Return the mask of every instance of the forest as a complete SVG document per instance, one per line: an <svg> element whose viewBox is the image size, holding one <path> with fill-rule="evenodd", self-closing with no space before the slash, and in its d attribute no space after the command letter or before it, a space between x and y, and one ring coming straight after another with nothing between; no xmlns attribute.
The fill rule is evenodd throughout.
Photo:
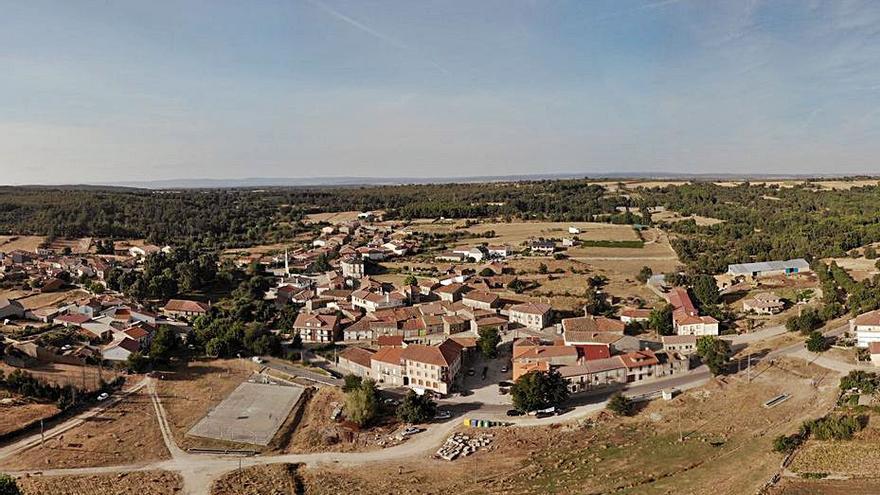
<svg viewBox="0 0 880 495"><path fill-rule="evenodd" d="M699 226L692 219L663 223L681 260L686 264L690 273L721 273L731 263L802 257L809 259L844 255L850 250L880 240L880 187L866 186L843 190L827 190L810 183L787 187L744 183L730 188L707 182L652 188L628 188L621 185L614 191L583 179L514 182L294 188L167 190L29 187L0 187L0 233L70 237L145 238L155 243L188 244L199 250L238 247L285 240L308 229L301 221L308 213L357 210L385 210L387 219L434 218L494 218L505 220L596 221L631 224L652 224L651 215L619 210L636 206L644 213L648 207L663 206L684 216L695 215L720 219L721 223Z"/></svg>

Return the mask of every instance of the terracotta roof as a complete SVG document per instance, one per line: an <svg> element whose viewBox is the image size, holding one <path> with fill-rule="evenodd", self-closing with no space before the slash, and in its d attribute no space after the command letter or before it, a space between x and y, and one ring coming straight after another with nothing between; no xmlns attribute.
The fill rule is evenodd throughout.
<svg viewBox="0 0 880 495"><path fill-rule="evenodd" d="M689 314L697 314L697 311L690 298L685 288L679 287L673 287L667 296L668 302L677 310L683 310Z"/></svg>
<svg viewBox="0 0 880 495"><path fill-rule="evenodd" d="M551 359L557 357L577 357L578 353L577 349L569 346L547 345L539 345L537 346L520 346L514 350L513 359Z"/></svg>
<svg viewBox="0 0 880 495"><path fill-rule="evenodd" d="M869 345L869 353L873 355L875 355L880 354L880 342L870 342Z"/></svg>
<svg viewBox="0 0 880 495"><path fill-rule="evenodd" d="M403 336L397 335L379 335L376 340L378 346L383 347L402 347L404 343L404 339Z"/></svg>
<svg viewBox="0 0 880 495"><path fill-rule="evenodd" d="M450 337L450 341L451 340L459 344L462 348L466 349L476 347L477 339L473 337Z"/></svg>
<svg viewBox="0 0 880 495"><path fill-rule="evenodd" d="M404 348L400 347L383 347L371 356L371 360L401 366L401 358Z"/></svg>
<svg viewBox="0 0 880 495"><path fill-rule="evenodd" d="M374 354L372 351L358 347L349 347L340 353L338 357L346 359L367 368L371 368L371 360Z"/></svg>
<svg viewBox="0 0 880 495"><path fill-rule="evenodd" d="M439 287L433 291L439 293L444 293L453 294L461 291L465 287L459 283L452 283L447 285Z"/></svg>
<svg viewBox="0 0 880 495"><path fill-rule="evenodd" d="M334 315L312 314L306 313L299 313L293 326L296 328L314 328L333 327L338 324L338 317Z"/></svg>
<svg viewBox="0 0 880 495"><path fill-rule="evenodd" d="M405 348L401 356L404 360L408 360L440 366L449 366L456 360L460 358L462 347L454 341L448 339L438 346L416 345L412 345Z"/></svg>
<svg viewBox="0 0 880 495"><path fill-rule="evenodd" d="M857 316L854 320L854 325L875 326L880 326L880 310L874 310Z"/></svg>
<svg viewBox="0 0 880 495"><path fill-rule="evenodd" d="M196 301L176 299L172 299L167 302L164 308L166 311L179 312L183 312L206 313L209 308L208 304Z"/></svg>
<svg viewBox="0 0 880 495"><path fill-rule="evenodd" d="M624 354L619 356L623 363L628 368L633 368L643 366L647 366L659 364L659 360L651 350L642 350Z"/></svg>
<svg viewBox="0 0 880 495"><path fill-rule="evenodd" d="M539 315L542 315L550 311L552 308L549 304L541 303L523 303L512 306L508 309L512 312L516 312Z"/></svg>
<svg viewBox="0 0 880 495"><path fill-rule="evenodd" d="M475 290L467 293L463 295L463 299L471 300L484 303L488 303L490 304L496 302L500 297L496 294L483 291Z"/></svg>
<svg viewBox="0 0 880 495"><path fill-rule="evenodd" d="M698 337L695 335L671 335L669 336L662 336L661 340L664 345L695 344Z"/></svg>
<svg viewBox="0 0 880 495"><path fill-rule="evenodd" d="M140 327L131 327L123 332L130 337L134 339L139 340L148 336L149 336L149 332L144 329Z"/></svg>
<svg viewBox="0 0 880 495"><path fill-rule="evenodd" d="M589 316L574 318L567 318L562 320L562 325L565 332L577 333L586 332L592 333L597 332L601 332L616 333L622 335L625 329L625 324L621 321L608 318L589 315Z"/></svg>

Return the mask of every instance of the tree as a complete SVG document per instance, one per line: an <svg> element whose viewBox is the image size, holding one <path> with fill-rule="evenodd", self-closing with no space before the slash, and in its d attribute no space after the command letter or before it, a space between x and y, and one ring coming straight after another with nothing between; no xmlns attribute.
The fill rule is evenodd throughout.
<svg viewBox="0 0 880 495"><path fill-rule="evenodd" d="M526 288L527 284L521 280L516 278L507 284L507 288L518 294L522 293Z"/></svg>
<svg viewBox="0 0 880 495"><path fill-rule="evenodd" d="M495 275L495 273L491 268L487 267L485 267L478 274L482 277L490 277Z"/></svg>
<svg viewBox="0 0 880 495"><path fill-rule="evenodd" d="M788 436L786 435L780 435L774 438L773 445L773 451L787 454L792 452L801 444L803 440L802 436L798 434Z"/></svg>
<svg viewBox="0 0 880 495"><path fill-rule="evenodd" d="M712 374L717 376L723 372L728 361L730 350L730 346L728 342L710 335L705 335L697 338L697 354L709 368Z"/></svg>
<svg viewBox="0 0 880 495"><path fill-rule="evenodd" d="M436 403L427 395L420 395L410 390L398 408L396 415L400 421L410 423L423 423L431 419L435 416L437 409Z"/></svg>
<svg viewBox="0 0 880 495"><path fill-rule="evenodd" d="M877 257L877 253L876 249L872 246L867 246L864 251L864 255L866 259L876 259Z"/></svg>
<svg viewBox="0 0 880 495"><path fill-rule="evenodd" d="M150 360L141 353L139 352L134 352L129 355L126 361L126 365L127 369L134 373L141 373L145 372L148 368L150 364Z"/></svg>
<svg viewBox="0 0 880 495"><path fill-rule="evenodd" d="M0 474L0 495L20 495L21 493L17 483L16 479L9 475L5 474Z"/></svg>
<svg viewBox="0 0 880 495"><path fill-rule="evenodd" d="M714 278L710 275L697 275L693 280L693 291L695 296L702 307L718 304L720 300L717 284Z"/></svg>
<svg viewBox="0 0 880 495"><path fill-rule="evenodd" d="M640 270L636 278L640 283L645 283L653 276L653 272L651 268L647 266L643 266Z"/></svg>
<svg viewBox="0 0 880 495"><path fill-rule="evenodd" d="M527 412L558 405L568 399L569 394L568 381L560 375L557 370L546 372L532 371L519 377L511 388L511 393L514 407L519 411Z"/></svg>
<svg viewBox="0 0 880 495"><path fill-rule="evenodd" d="M547 274L548 272L548 266L544 263L540 263L538 267L538 272L541 274Z"/></svg>
<svg viewBox="0 0 880 495"><path fill-rule="evenodd" d="M501 341L501 337L496 327L485 327L479 329L479 337L477 341L477 345L482 355L487 358L494 358L497 354L497 346Z"/></svg>
<svg viewBox="0 0 880 495"><path fill-rule="evenodd" d="M344 376L344 383L342 389L345 392L349 392L357 389L361 387L362 383L362 377L352 374L348 374Z"/></svg>
<svg viewBox="0 0 880 495"><path fill-rule="evenodd" d="M404 280L404 285L409 286L414 286L418 285L418 281L417 279L414 275L410 274Z"/></svg>
<svg viewBox="0 0 880 495"><path fill-rule="evenodd" d="M660 335L664 336L673 335L672 315L674 308L672 305L668 304L661 308L652 310L650 314L648 323L650 328L652 328L657 331Z"/></svg>
<svg viewBox="0 0 880 495"><path fill-rule="evenodd" d="M629 416L633 414L634 410L634 403L628 398L619 392L612 395L608 401L606 408L614 414L622 416Z"/></svg>
<svg viewBox="0 0 880 495"><path fill-rule="evenodd" d="M303 347L303 343L301 335L297 332L293 337L291 342L290 347L294 349L300 349Z"/></svg>
<svg viewBox="0 0 880 495"><path fill-rule="evenodd" d="M345 410L347 418L359 426L364 426L370 423L376 416L378 412L378 396L374 381L368 379L362 381L361 386L347 393L345 403Z"/></svg>
<svg viewBox="0 0 880 495"><path fill-rule="evenodd" d="M162 325L158 330L152 340L150 347L149 354L151 359L158 363L167 363L173 353L177 348L178 344L178 340L173 328L167 325Z"/></svg>
<svg viewBox="0 0 880 495"><path fill-rule="evenodd" d="M825 351L828 349L828 345L823 334L819 330L815 330L810 333L808 338L806 341L806 346L809 352L820 353Z"/></svg>

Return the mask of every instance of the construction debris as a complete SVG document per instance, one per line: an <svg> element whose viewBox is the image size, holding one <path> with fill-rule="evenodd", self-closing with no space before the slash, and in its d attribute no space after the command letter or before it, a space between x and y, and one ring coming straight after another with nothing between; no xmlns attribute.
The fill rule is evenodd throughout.
<svg viewBox="0 0 880 495"><path fill-rule="evenodd" d="M446 440L446 441L437 452L435 457L451 461L460 456L468 456L482 448L489 446L494 436L493 434L480 434L473 437L462 433L455 433Z"/></svg>

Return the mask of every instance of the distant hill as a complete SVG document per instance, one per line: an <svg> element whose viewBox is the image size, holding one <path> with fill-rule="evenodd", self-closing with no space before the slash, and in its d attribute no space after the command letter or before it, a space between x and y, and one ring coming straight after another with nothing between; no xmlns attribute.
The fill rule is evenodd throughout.
<svg viewBox="0 0 880 495"><path fill-rule="evenodd" d="M842 177L838 175L817 175L743 174L684 174L657 172L634 172L632 173L610 173L598 174L568 173L491 176L443 177L309 177L297 178L261 177L230 179L195 178L191 179L164 179L140 181L125 181L94 184L101 186L126 187L154 189L227 188L280 187L383 185L491 182L504 182L585 178L599 180L646 179L719 180L775 180Z"/></svg>

